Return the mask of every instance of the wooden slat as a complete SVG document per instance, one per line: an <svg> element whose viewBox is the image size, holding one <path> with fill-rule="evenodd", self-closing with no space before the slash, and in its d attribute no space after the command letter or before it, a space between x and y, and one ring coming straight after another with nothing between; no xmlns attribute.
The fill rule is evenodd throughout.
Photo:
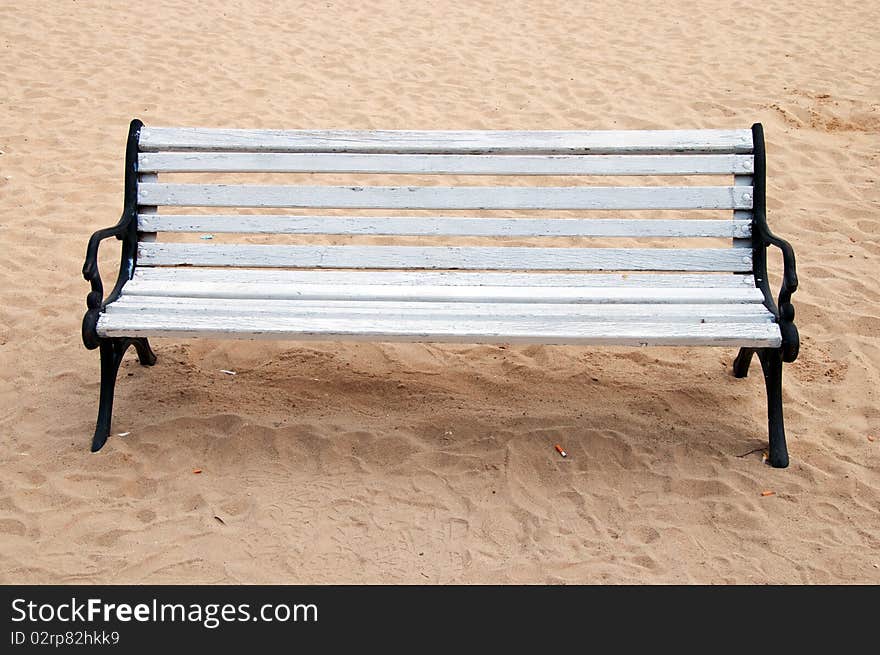
<svg viewBox="0 0 880 655"><path fill-rule="evenodd" d="M237 267L362 268L395 269L417 268L426 269L515 270L606 270L629 271L645 270L688 271L748 271L752 269L751 252L745 249L677 249L643 248L632 249L600 248L465 247L375 246L325 246L226 244L210 244L160 243L139 243L138 265L151 266L183 265Z"/></svg>
<svg viewBox="0 0 880 655"><path fill-rule="evenodd" d="M751 130L620 130L598 131L400 131L302 130L270 130L143 127L140 134L139 146L142 151L191 151L195 150L257 152L307 152L472 154L500 153L515 154L535 154L696 153L748 153L753 149Z"/></svg>
<svg viewBox="0 0 880 655"><path fill-rule="evenodd" d="M123 296L147 296L201 298L222 298L237 301L244 298L267 300L332 300L462 302L571 303L606 304L610 303L691 304L716 304L761 303L764 297L756 287L706 288L577 287L455 286L378 284L374 285L302 284L259 284L235 282L178 282L133 280L124 287Z"/></svg>
<svg viewBox="0 0 880 655"><path fill-rule="evenodd" d="M140 184L138 191L138 204L171 206L243 207L361 208L416 209L552 209L635 210L645 209L743 209L752 207L752 188L727 186L657 187L373 187L169 184Z"/></svg>
<svg viewBox="0 0 880 655"><path fill-rule="evenodd" d="M728 346L778 347L781 342L779 327L774 323L666 323L567 321L545 320L541 318L473 319L456 319L448 321L413 319L403 322L397 319L361 318L263 316L256 323L251 316L191 316L183 323L178 316L113 314L100 315L97 329L100 336L127 336L267 338L305 340L422 341L427 342L577 344L591 345Z"/></svg>
<svg viewBox="0 0 880 655"><path fill-rule="evenodd" d="M492 236L515 237L559 236L604 237L697 237L746 238L751 235L751 223L747 221L713 220L681 220L501 218L411 217L366 217L263 215L166 215L150 214L138 216L139 230L146 232L185 232L303 234Z"/></svg>
<svg viewBox="0 0 880 655"><path fill-rule="evenodd" d="M143 282L154 282L165 287L180 283L240 284L264 286L321 284L330 286L339 285L457 286L536 287L629 287L652 288L743 288L755 290L754 277L750 274L712 273L584 273L431 271L309 270L248 269L172 267L141 267L136 268L133 280L124 287L124 292L129 293ZM762 293L756 292L755 299L763 299Z"/></svg>
<svg viewBox="0 0 880 655"><path fill-rule="evenodd" d="M493 175L680 175L753 173L753 155L496 155L432 155L324 153L301 153L147 152L139 154L139 170L158 172L254 172L277 173L363 173Z"/></svg>
<svg viewBox="0 0 880 655"><path fill-rule="evenodd" d="M178 315L184 323L191 315L240 316L257 316L278 315L358 317L371 316L404 320L415 318L442 320L465 317L482 318L521 317L526 318L539 316L548 319L594 321L614 321L629 320L647 322L681 321L688 322L772 322L775 318L763 305L755 303L721 304L582 304L560 303L506 303L398 301L318 300L274 300L240 299L231 304L227 299L208 299L184 297L124 296L106 307L107 313L150 314Z"/></svg>

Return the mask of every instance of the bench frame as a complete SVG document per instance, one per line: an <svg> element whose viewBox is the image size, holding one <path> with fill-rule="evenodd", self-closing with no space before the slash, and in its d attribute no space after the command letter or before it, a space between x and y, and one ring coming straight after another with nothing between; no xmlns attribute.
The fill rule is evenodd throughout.
<svg viewBox="0 0 880 655"><path fill-rule="evenodd" d="M130 123L125 159L124 206L120 220L115 226L96 231L89 239L82 276L92 285L86 301L87 310L82 323L82 338L87 349L100 349L101 379L98 417L91 448L92 452L99 451L109 437L116 378L123 357L130 345L136 349L141 365L153 366L157 358L145 337L100 337L97 331L98 318L106 306L120 296L123 286L133 277L137 262L138 240L138 158L140 133L143 123L137 118ZM753 273L756 285L764 295L764 305L772 312L780 328L782 343L780 348L741 348L733 364L733 374L739 378L746 377L754 354L758 356L764 375L768 404L769 462L773 467L784 468L789 462L785 436L782 403L782 364L795 361L799 350L799 335L794 323L795 311L790 299L798 286L794 251L789 243L773 234L767 225L766 206L766 153L762 126L758 123L752 126L754 163L753 184L754 200L752 214ZM101 241L114 237L122 242L120 269L114 287L106 298L98 264L98 252ZM783 259L782 283L778 296L774 299L767 276L767 249L771 246L780 249Z"/></svg>

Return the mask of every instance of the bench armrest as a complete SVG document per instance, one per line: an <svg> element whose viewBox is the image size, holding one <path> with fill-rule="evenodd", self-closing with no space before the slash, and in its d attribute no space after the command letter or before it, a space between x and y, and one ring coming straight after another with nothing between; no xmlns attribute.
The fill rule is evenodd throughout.
<svg viewBox="0 0 880 655"><path fill-rule="evenodd" d="M82 271L84 279L90 283L91 291L86 298L87 312L83 321L83 341L87 348L94 349L99 345L96 329L96 324L98 316L105 306L118 298L124 285L133 275L135 264L137 245L136 218L127 208L115 226L99 230L92 234L87 245L85 260ZM104 293L104 286L100 273L98 262L98 254L101 241L114 236L123 242L119 272L114 287L105 300Z"/></svg>
<svg viewBox="0 0 880 655"><path fill-rule="evenodd" d="M796 269L796 261L793 248L788 242L772 233L767 226L765 216L762 220L756 221L755 246L763 251L760 260L761 275L766 304L776 316L782 335L782 353L783 361L792 362L796 360L799 350L799 334L794 322L795 310L790 298L798 287L798 279ZM782 281L777 299L774 307L771 293L767 285L767 266L766 249L771 246L777 247L781 251L783 259L783 270Z"/></svg>
<svg viewBox="0 0 880 655"><path fill-rule="evenodd" d="M787 241L773 234L768 228L764 227L760 236L765 246L774 246L780 249L783 257L783 278L778 297L777 304L778 308L781 314L785 305L790 305L791 301L791 295L798 289L798 279L796 269L796 260L793 248Z"/></svg>
<svg viewBox="0 0 880 655"><path fill-rule="evenodd" d="M103 300L103 283L101 279L98 263L98 254L100 243L107 238L114 237L124 242L121 264L120 275L117 281L117 287L121 287L121 283L129 279L132 271L133 259L127 256L131 245L126 241L130 241L129 228L130 218L124 214L116 226L99 230L92 234L87 246L86 256L82 271L84 279L91 283L92 293L96 294L96 304L100 306L112 301L118 294L118 289L115 287L107 301Z"/></svg>
<svg viewBox="0 0 880 655"><path fill-rule="evenodd" d="M755 273L758 284L764 293L765 304L776 316L782 335L782 351L783 361L791 362L796 360L799 349L799 334L794 322L795 310L790 297L799 288L794 250L788 242L772 233L767 226L764 214L756 216L754 238L756 268ZM766 249L772 245L781 251L783 259L782 283L775 303L768 285L767 274L767 262Z"/></svg>

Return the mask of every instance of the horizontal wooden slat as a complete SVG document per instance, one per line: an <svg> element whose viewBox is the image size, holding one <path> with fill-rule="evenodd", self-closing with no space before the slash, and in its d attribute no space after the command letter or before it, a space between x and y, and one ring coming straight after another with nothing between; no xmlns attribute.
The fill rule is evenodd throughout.
<svg viewBox="0 0 880 655"><path fill-rule="evenodd" d="M301 153L148 152L139 154L139 172L255 172L278 173L362 173L496 175L652 175L749 174L753 172L753 155L461 155L433 155L322 153Z"/></svg>
<svg viewBox="0 0 880 655"><path fill-rule="evenodd" d="M139 185L138 200L140 205L165 206L347 208L430 209L567 209L622 210L657 209L747 209L752 208L752 187L703 186L683 187L376 187L179 184L148 183Z"/></svg>
<svg viewBox="0 0 880 655"><path fill-rule="evenodd" d="M148 266L191 265L198 266L336 268L518 270L612 270L625 271L648 270L687 271L748 271L752 269L751 251L744 248L706 249L677 249L643 248L632 249L598 248L465 247L375 246L328 246L156 243L139 243L138 264Z"/></svg>
<svg viewBox="0 0 880 655"><path fill-rule="evenodd" d="M762 301L763 297L755 287L754 277L750 274L712 273L551 273L541 272L519 273L515 272L421 271L319 270L248 269L173 267L142 267L135 268L134 279L124 287L124 293L130 293L144 282L156 282L158 286L167 288L179 283L207 283L220 285L231 283L264 287L299 285L368 286L376 285L423 286L562 287L619 287L699 289L725 288L748 289L755 292L755 298ZM542 288L537 292L542 294L547 291Z"/></svg>
<svg viewBox="0 0 880 655"><path fill-rule="evenodd" d="M140 133L139 146L142 151L174 150L179 151L206 150L210 151L273 152L426 153L442 154L487 153L532 154L561 154L668 153L681 152L704 153L745 153L753 151L751 130L619 130L597 131L405 131L297 130L270 130L143 127Z"/></svg>
<svg viewBox="0 0 880 655"><path fill-rule="evenodd" d="M175 215L143 214L138 217L139 229L144 232L188 232L302 234L497 236L512 237L565 236L600 237L726 237L746 238L751 235L751 221L709 220L681 220L504 218L411 217L366 217L263 215Z"/></svg>
<svg viewBox="0 0 880 655"><path fill-rule="evenodd" d="M240 316L321 316L352 317L375 316L384 319L396 318L403 320L414 318L445 320L460 318L542 317L548 319L592 321L612 321L629 320L647 322L681 321L694 323L705 322L772 322L775 318L763 305L754 303L722 304L589 304L554 303L508 303L334 300L279 300L239 299L232 303L225 299L209 299L185 297L124 296L106 307L107 313L151 314L178 315L183 323L191 315Z"/></svg>
<svg viewBox="0 0 880 655"><path fill-rule="evenodd" d="M141 296L207 298L222 298L237 301L244 298L268 300L335 300L451 302L576 303L599 304L629 303L672 304L680 303L704 304L761 303L764 297L756 287L730 288L650 288L628 287L550 287L405 285L383 284L372 285L302 284L253 284L237 282L169 282L133 280L124 287L123 296Z"/></svg>
<svg viewBox="0 0 880 655"><path fill-rule="evenodd" d="M134 336L266 338L301 340L421 341L426 342L575 344L593 345L736 346L778 347L782 341L776 323L692 323L669 322L648 323L634 322L559 321L540 318L472 319L457 319L446 321L423 319L400 320L396 319L337 317L261 316L258 322L247 316L190 316L183 322L179 316L114 314L100 315L97 328L99 336Z"/></svg>

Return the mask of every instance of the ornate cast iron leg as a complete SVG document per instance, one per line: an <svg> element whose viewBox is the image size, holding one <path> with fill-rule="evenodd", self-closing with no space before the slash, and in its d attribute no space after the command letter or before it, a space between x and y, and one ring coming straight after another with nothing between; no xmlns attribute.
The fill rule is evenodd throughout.
<svg viewBox="0 0 880 655"><path fill-rule="evenodd" d="M147 366L155 364L156 358L146 338L114 338L100 340L101 379L99 407L96 427L91 448L92 453L101 449L109 437L116 379L123 356L129 346L134 346L141 364Z"/></svg>
<svg viewBox="0 0 880 655"><path fill-rule="evenodd" d="M745 378L748 374L749 369L755 350L751 348L741 348L733 364L733 373L736 378Z"/></svg>
<svg viewBox="0 0 880 655"><path fill-rule="evenodd" d="M768 404L769 454L769 463L775 468L784 468L788 466L789 462L785 436L782 400L782 374L783 354L781 349L762 349L757 352L762 365L766 388Z"/></svg>
<svg viewBox="0 0 880 655"><path fill-rule="evenodd" d="M137 352L140 364L144 366L151 366L155 364L157 358L150 346L147 338L135 338L131 340Z"/></svg>

